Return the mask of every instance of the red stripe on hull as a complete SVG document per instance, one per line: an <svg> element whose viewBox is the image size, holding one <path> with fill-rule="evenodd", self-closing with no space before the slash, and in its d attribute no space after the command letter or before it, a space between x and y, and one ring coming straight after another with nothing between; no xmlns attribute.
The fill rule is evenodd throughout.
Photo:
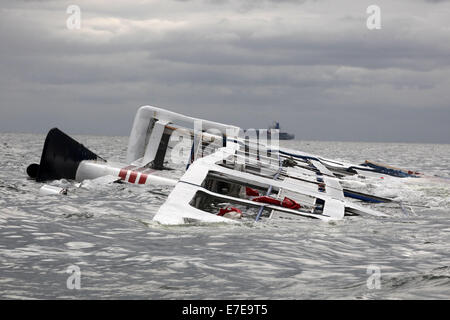
<svg viewBox="0 0 450 320"><path fill-rule="evenodd" d="M135 183L137 177L137 173L135 171L131 171L130 176L128 181L131 183Z"/></svg>
<svg viewBox="0 0 450 320"><path fill-rule="evenodd" d="M145 174L141 174L138 184L145 184L146 181L148 176Z"/></svg>
<svg viewBox="0 0 450 320"><path fill-rule="evenodd" d="M127 175L127 172L129 172L125 169L121 169L119 175L119 177L123 180L125 180Z"/></svg>

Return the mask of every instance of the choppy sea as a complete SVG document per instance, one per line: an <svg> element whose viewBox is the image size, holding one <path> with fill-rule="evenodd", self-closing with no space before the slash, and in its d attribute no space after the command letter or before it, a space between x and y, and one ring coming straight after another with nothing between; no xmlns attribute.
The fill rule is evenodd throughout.
<svg viewBox="0 0 450 320"><path fill-rule="evenodd" d="M41 185L28 179L25 171L28 164L39 161L45 135L0 134L0 298L7 299L450 299L450 145L297 141L283 142L286 146L326 157L358 163L368 159L427 173L428 179L374 179L363 182L349 179L346 183L354 188L393 198L404 204L403 209L392 203L378 206L378 210L388 213L390 218L354 216L335 223L327 223L309 219L290 221L273 219L269 221L239 225L215 225L164 226L152 221L152 217L170 192L170 188L119 184L111 186L76 188L73 182L62 180L51 184L70 188L68 196L40 196L38 190ZM128 137L75 136L79 141L104 158L124 162ZM73 269L79 270L79 288L73 286Z"/></svg>

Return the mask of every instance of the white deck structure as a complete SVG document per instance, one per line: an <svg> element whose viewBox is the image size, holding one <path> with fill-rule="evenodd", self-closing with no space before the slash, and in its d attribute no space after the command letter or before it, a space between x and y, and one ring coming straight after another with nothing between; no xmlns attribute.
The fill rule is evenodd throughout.
<svg viewBox="0 0 450 320"><path fill-rule="evenodd" d="M183 132L189 139L191 146L190 155L185 160L188 166L185 173L177 183L166 201L159 209L153 220L166 224L180 224L194 222L226 222L235 223L239 221L217 215L218 209L231 205L239 206L244 216L248 215L256 219L272 217L276 214L280 214L319 219L326 221L343 219L346 214L366 214L376 216L387 216L382 213L355 203L346 198L339 177L348 174L353 174L361 166L338 162L290 149L281 149L276 145L272 145L275 140L273 134L268 142L264 137L246 138L238 127L189 117L152 106L143 106L137 113L129 140L127 162L142 166L153 166L158 168L163 166L171 135L177 130ZM259 191L261 196L268 196L281 201L287 196L301 205L300 209L292 209L278 205L256 202L245 194L246 188L254 188Z"/></svg>

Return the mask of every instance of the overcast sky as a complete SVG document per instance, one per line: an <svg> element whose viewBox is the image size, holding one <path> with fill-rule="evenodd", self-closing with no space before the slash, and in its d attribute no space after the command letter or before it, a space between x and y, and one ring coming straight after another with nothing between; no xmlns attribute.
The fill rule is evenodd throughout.
<svg viewBox="0 0 450 320"><path fill-rule="evenodd" d="M0 132L30 132L43 133L55 126L71 134L129 135L136 109L143 105L153 105L190 115L245 127L265 128L274 120L279 120L283 128L302 139L315 140L388 141L450 143L450 1L440 0L351 1L321 0L190 0L140 0L2 1L0 7ZM381 30L368 30L366 8L374 3L381 8ZM81 8L81 29L67 29L67 7L74 4Z"/></svg>

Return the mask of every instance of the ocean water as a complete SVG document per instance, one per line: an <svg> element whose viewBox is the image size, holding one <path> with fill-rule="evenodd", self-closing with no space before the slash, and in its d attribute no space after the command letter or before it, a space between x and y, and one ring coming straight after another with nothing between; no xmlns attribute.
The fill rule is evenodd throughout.
<svg viewBox="0 0 450 320"><path fill-rule="evenodd" d="M390 218L350 217L335 223L326 223L316 220L274 220L240 225L216 225L162 226L152 221L152 217L170 192L170 188L124 185L75 187L73 182L61 180L51 184L69 187L68 196L39 196L39 183L27 179L25 170L29 163L39 161L45 135L0 134L0 299L295 299L450 299L450 145L295 141L282 142L286 146L328 157L359 163L369 159L426 173L430 178L418 179L348 179L345 185L402 201L403 209L394 203L377 206L378 210L388 213ZM76 136L78 140L100 155L111 160L124 161L127 137ZM80 288L69 289L67 283L74 266L80 270ZM181 172L180 168L166 174L175 176Z"/></svg>

